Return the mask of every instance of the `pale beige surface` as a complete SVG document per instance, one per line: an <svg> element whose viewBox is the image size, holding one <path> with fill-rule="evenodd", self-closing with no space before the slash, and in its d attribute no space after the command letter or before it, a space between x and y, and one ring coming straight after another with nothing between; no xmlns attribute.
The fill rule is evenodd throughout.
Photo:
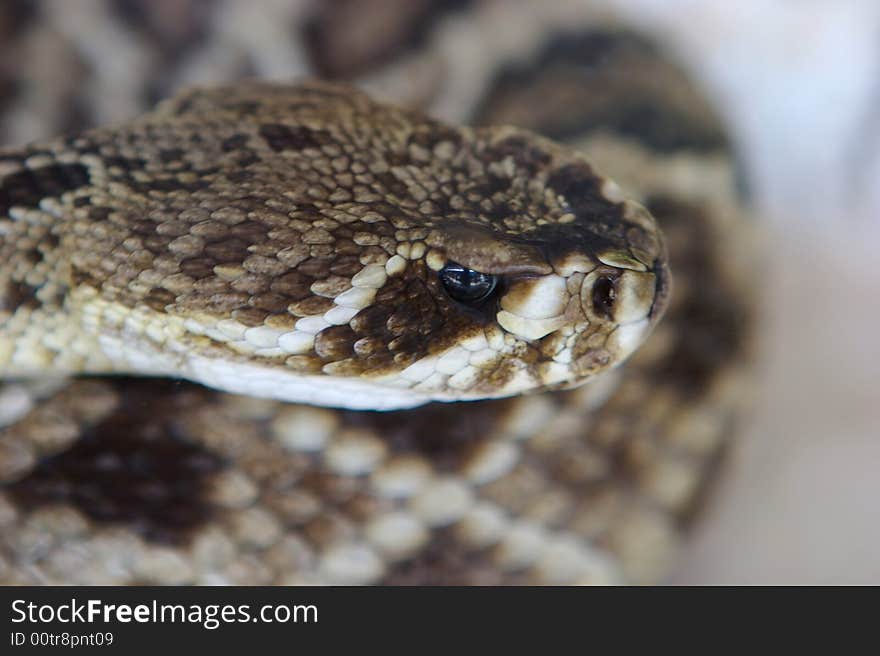
<svg viewBox="0 0 880 656"><path fill-rule="evenodd" d="M767 233L766 310L756 408L751 423L731 457L721 484L673 580L677 583L880 583L880 262L880 42L880 3L855 0L814 0L795 3L773 0L732 3L717 0L613 0L633 18L669 36L721 102L743 154Z"/></svg>
<svg viewBox="0 0 880 656"><path fill-rule="evenodd" d="M877 391L880 357L877 335L880 322L880 274L876 261L877 231L861 228L852 242L819 230L792 235L777 233L773 238L779 258L768 281L769 314L762 350L763 369L753 421L732 455L722 483L673 581L692 584L715 583L880 583L880 399Z"/></svg>

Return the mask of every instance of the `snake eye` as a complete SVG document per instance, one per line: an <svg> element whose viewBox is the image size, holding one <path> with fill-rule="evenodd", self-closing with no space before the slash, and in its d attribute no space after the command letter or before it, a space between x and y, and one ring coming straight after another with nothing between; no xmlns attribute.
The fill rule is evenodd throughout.
<svg viewBox="0 0 880 656"><path fill-rule="evenodd" d="M485 299L494 290L497 280L495 276L470 269L453 262L448 262L439 273L440 279L449 295L455 300L467 304L475 304Z"/></svg>

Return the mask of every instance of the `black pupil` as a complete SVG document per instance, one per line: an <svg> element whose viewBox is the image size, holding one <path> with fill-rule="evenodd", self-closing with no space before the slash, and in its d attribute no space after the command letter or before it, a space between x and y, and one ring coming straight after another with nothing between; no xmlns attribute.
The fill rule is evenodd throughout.
<svg viewBox="0 0 880 656"><path fill-rule="evenodd" d="M466 303L474 303L485 299L493 290L496 284L495 276L470 269L456 263L449 262L440 272L440 278L445 288L452 298L458 301Z"/></svg>
<svg viewBox="0 0 880 656"><path fill-rule="evenodd" d="M614 280L607 277L603 277L598 279L594 285L592 292L592 296L593 308L596 313L611 319L616 293Z"/></svg>

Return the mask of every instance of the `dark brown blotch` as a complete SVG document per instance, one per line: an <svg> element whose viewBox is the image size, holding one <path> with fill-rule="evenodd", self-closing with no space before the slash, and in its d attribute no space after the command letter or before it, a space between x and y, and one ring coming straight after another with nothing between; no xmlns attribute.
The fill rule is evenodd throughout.
<svg viewBox="0 0 880 656"><path fill-rule="evenodd" d="M244 134L235 134L235 135L228 137L221 142L221 150L224 152L230 152L237 151L244 148L248 141L248 136Z"/></svg>
<svg viewBox="0 0 880 656"><path fill-rule="evenodd" d="M323 279L329 276L331 268L335 261L334 257L312 257L299 265L296 269L300 272L315 279Z"/></svg>
<svg viewBox="0 0 880 656"><path fill-rule="evenodd" d="M354 356L354 342L358 339L357 336L350 326L344 325L342 326L334 326L321 331L315 338L314 350L317 355L325 360L336 361Z"/></svg>
<svg viewBox="0 0 880 656"><path fill-rule="evenodd" d="M343 424L358 427L365 427L382 436L394 452L421 454L428 458L439 471L456 471L482 442L491 438L491 433L503 416L514 406L515 401L508 399L469 402L464 404L432 403L413 409L384 412L364 412L342 411Z"/></svg>
<svg viewBox="0 0 880 656"><path fill-rule="evenodd" d="M313 279L297 271L290 271L277 277L272 280L269 287L272 292L283 295L289 300L301 300L311 295L310 289Z"/></svg>
<svg viewBox="0 0 880 656"><path fill-rule="evenodd" d="M409 137L406 143L417 145L429 151L433 150L436 146L447 141L456 149L462 142L462 135L452 127L434 120L419 117L420 123Z"/></svg>
<svg viewBox="0 0 880 656"><path fill-rule="evenodd" d="M14 312L18 309L23 308L33 309L39 307L40 303L36 296L39 289L22 282L8 281L2 294L0 294L0 311L5 311Z"/></svg>
<svg viewBox="0 0 880 656"><path fill-rule="evenodd" d="M316 295L311 295L288 305L290 312L300 317L312 316L323 314L334 307L334 300Z"/></svg>
<svg viewBox="0 0 880 656"><path fill-rule="evenodd" d="M144 299L144 302L151 308L157 311L164 312L167 306L173 304L176 300L176 295L173 293L163 288L152 288L147 294Z"/></svg>
<svg viewBox="0 0 880 656"><path fill-rule="evenodd" d="M166 164L183 160L185 152L182 148L170 148L168 149L161 149L158 154L159 160Z"/></svg>
<svg viewBox="0 0 880 656"><path fill-rule="evenodd" d="M289 299L283 295L271 293L263 293L252 296L249 302L251 306L257 309L266 311L277 314L286 312L289 303Z"/></svg>
<svg viewBox="0 0 880 656"><path fill-rule="evenodd" d="M34 169L25 169L6 176L0 180L0 216L7 216L12 207L37 208L41 199L59 197L64 193L86 186L89 182L88 168L81 164L54 164Z"/></svg>
<svg viewBox="0 0 880 656"><path fill-rule="evenodd" d="M363 267L357 255L341 255L331 264L330 271L333 275L348 277L352 277L361 271Z"/></svg>
<svg viewBox="0 0 880 656"><path fill-rule="evenodd" d="M248 327L254 327L263 325L270 312L263 309L252 307L238 308L231 313L233 318Z"/></svg>
<svg viewBox="0 0 880 656"><path fill-rule="evenodd" d="M507 157L511 158L517 168L531 176L551 162L551 155L538 146L531 140L522 135L517 135L505 138L492 146L489 150L489 155L493 161L501 161Z"/></svg>
<svg viewBox="0 0 880 656"><path fill-rule="evenodd" d="M298 151L310 148L317 148L333 142L333 138L328 131L298 126L289 126L275 123L260 125L259 133L274 152L291 151Z"/></svg>
<svg viewBox="0 0 880 656"><path fill-rule="evenodd" d="M556 140L570 140L600 131L609 132L634 140L660 153L671 153L683 150L706 152L725 147L726 141L719 121L675 61L650 41L635 33L613 29L592 29L581 33L562 32L548 36L545 48L527 63L507 66L490 83L484 101L472 121L478 124L511 124L530 129Z"/></svg>
<svg viewBox="0 0 880 656"><path fill-rule="evenodd" d="M178 430L177 425L189 402L198 401L202 392L194 386L166 381L123 379L116 384L122 395L122 403L114 413L93 427L84 428L80 440L69 450L44 460L25 478L7 487L7 491L18 508L29 509L52 504L71 504L95 522L124 525L151 541L176 545L185 543L195 530L211 519L212 511L208 497L212 476L225 466L218 457L187 441Z"/></svg>
<svg viewBox="0 0 880 656"><path fill-rule="evenodd" d="M373 336L386 333L386 325L389 317L392 311L387 304L378 303L363 309L351 320L350 324L359 334Z"/></svg>
<svg viewBox="0 0 880 656"><path fill-rule="evenodd" d="M601 180L586 163L566 164L554 171L547 177L547 186L563 197L566 204L577 218L585 222L619 223L621 216L621 211L618 205L606 200L600 190Z"/></svg>
<svg viewBox="0 0 880 656"><path fill-rule="evenodd" d="M235 237L207 244L204 249L206 256L212 260L219 263L233 263L237 264L243 261L249 254L248 248L250 243Z"/></svg>
<svg viewBox="0 0 880 656"><path fill-rule="evenodd" d="M430 539L422 550L414 556L390 565L385 574L378 584L395 586L474 585L528 584L530 582L523 571L512 573L499 568L491 549L473 549L464 544L455 534L453 529L444 528L433 532Z"/></svg>
<svg viewBox="0 0 880 656"><path fill-rule="evenodd" d="M196 279L204 278L213 275L213 269L216 262L210 258L200 257L183 260L180 264L180 271L184 274Z"/></svg>
<svg viewBox="0 0 880 656"><path fill-rule="evenodd" d="M270 228L271 227L259 221L251 220L246 220L229 227L229 235L235 238L239 238L251 244L261 243L267 239Z"/></svg>
<svg viewBox="0 0 880 656"><path fill-rule="evenodd" d="M443 0L439 1L407 0L400 2L381 0L368 2L351 0L335 0L316 4L311 17L305 22L302 35L311 64L322 77L350 79L366 71L370 71L420 46L425 40L433 27L438 24L447 13L459 10L471 4L472 0ZM370 20L363 20L366 14Z"/></svg>

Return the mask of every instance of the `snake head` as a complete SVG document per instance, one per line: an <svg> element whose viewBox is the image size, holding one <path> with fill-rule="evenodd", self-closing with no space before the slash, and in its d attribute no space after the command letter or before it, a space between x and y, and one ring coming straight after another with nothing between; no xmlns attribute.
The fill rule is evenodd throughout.
<svg viewBox="0 0 880 656"><path fill-rule="evenodd" d="M64 356L48 359L64 373L108 371L181 377L231 392L325 405L364 409L394 409L435 401L472 400L578 385L623 361L642 341L663 312L670 284L665 252L658 226L647 211L594 171L578 153L529 132L512 128L459 128L373 100L350 87L316 82L288 85L253 82L186 92L132 123L71 138L60 145L90 153L81 164L87 180L57 206L60 286L71 290L65 302L63 338L54 339Z"/></svg>
<svg viewBox="0 0 880 656"><path fill-rule="evenodd" d="M546 173L532 171L528 196L541 207L537 218L514 217L506 222L512 230L491 222L469 222L442 225L428 235L425 263L441 283L432 287L448 319L445 324L455 336L442 351L420 359L389 381L394 385L436 389L438 398L491 397L578 386L623 362L641 344L666 310L670 287L670 273L660 230L652 216L640 204L623 198L616 184L595 174L587 163L567 157L550 144L543 143L544 150L556 153ZM529 143L542 143L536 136L529 135Z"/></svg>
<svg viewBox="0 0 880 656"><path fill-rule="evenodd" d="M379 378L377 382L435 401L487 398L579 386L623 362L642 343L666 310L671 280L663 237L655 220L641 204L625 198L617 184L599 175L578 154L529 132L511 128L464 131L468 157L457 153L454 167L466 167L468 175L459 177L464 188L441 203L445 212L422 223L431 227L415 245L406 244L402 250L412 275L424 282L398 296L394 318L422 339L403 336L390 341L417 351L418 357L401 354L405 368ZM455 172L440 177L456 180Z"/></svg>

